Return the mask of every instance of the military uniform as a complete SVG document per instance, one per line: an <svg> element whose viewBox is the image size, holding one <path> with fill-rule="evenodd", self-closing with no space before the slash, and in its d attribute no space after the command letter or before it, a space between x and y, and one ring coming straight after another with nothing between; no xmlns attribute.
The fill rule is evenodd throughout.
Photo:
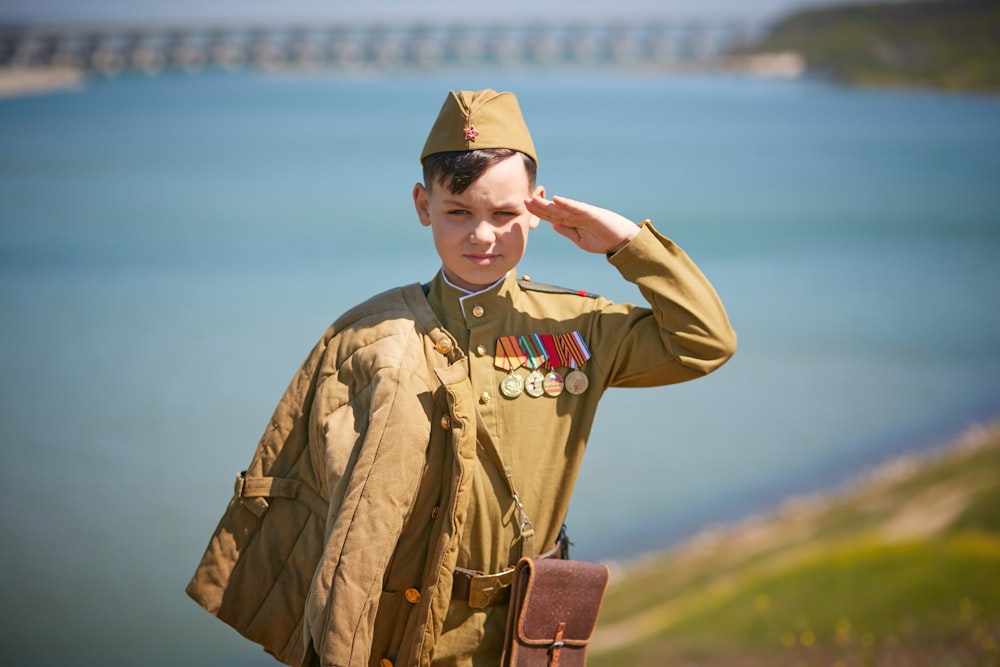
<svg viewBox="0 0 1000 667"><path fill-rule="evenodd" d="M610 259L626 279L637 284L652 308L613 303L600 297L568 290L554 290L515 279L513 273L487 291L471 294L452 286L439 274L430 285L427 298L438 318L468 354L470 379L477 402L477 465L472 466L472 494L465 531L460 540L458 566L494 574L513 566L519 556L519 519L502 465L509 468L514 487L534 527L539 552L553 547L565 516L599 400L607 387L639 387L671 384L702 376L723 363L732 353L736 341L724 310L710 284L683 251L645 222L638 236ZM590 384L580 395L563 390L559 395L505 397L499 387L509 372L497 355L497 341L505 336L578 332L592 355L581 367ZM506 605L471 610L464 601L455 601L435 652L435 665L491 664L472 662L469 653L498 657L506 615ZM525 377L528 371L522 367L514 371Z"/></svg>
<svg viewBox="0 0 1000 667"><path fill-rule="evenodd" d="M735 351L735 335L715 291L687 255L645 222L639 230L620 218L631 239L608 259L626 279L638 286L649 307L614 303L596 296L519 281L512 271L488 288L470 294L451 285L440 272L423 290L414 284L377 295L342 315L322 336L284 393L186 591L201 605L289 665L314 667L493 666L499 661L507 608L501 595L476 596L459 575L480 572L479 582L512 567L521 555L535 555L554 547L567 509L599 400L606 388L664 385L701 377L723 364ZM450 93L421 155L504 147L538 160L514 95L489 91Z"/></svg>

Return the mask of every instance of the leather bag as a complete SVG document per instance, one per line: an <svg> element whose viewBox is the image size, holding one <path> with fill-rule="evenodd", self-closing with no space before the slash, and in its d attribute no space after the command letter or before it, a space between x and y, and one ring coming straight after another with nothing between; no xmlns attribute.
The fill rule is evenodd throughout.
<svg viewBox="0 0 1000 667"><path fill-rule="evenodd" d="M523 558L517 563L513 576L510 605L501 667L583 667L586 663L586 651L595 627L598 614L609 579L609 568L603 564L557 559Z"/></svg>

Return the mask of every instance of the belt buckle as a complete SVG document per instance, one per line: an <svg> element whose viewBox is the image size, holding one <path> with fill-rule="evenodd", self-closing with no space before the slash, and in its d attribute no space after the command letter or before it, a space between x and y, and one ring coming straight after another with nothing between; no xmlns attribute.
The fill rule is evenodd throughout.
<svg viewBox="0 0 1000 667"><path fill-rule="evenodd" d="M473 577L470 581L469 599L468 603L471 608L484 609L504 601L503 598L509 595L509 588L512 581L514 569L510 569L493 575L480 575Z"/></svg>

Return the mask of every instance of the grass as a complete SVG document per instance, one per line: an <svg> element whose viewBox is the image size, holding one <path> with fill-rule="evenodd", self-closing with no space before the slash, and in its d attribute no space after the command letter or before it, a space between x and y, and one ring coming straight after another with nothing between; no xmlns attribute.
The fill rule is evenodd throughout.
<svg viewBox="0 0 1000 667"><path fill-rule="evenodd" d="M624 567L610 586L590 654L590 667L782 665L1000 667L1000 426L973 432L960 443L928 460L907 459L892 463L840 493L791 501L773 516L709 532L672 551Z"/></svg>

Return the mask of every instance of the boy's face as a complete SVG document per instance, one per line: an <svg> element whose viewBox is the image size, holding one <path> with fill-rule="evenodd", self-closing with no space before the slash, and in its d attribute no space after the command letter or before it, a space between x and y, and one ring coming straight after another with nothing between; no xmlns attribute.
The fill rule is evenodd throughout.
<svg viewBox="0 0 1000 667"><path fill-rule="evenodd" d="M524 201L534 194L544 197L544 188L538 187L532 191L522 157L516 155L490 167L462 193L452 194L445 184L436 183L429 189L419 183L414 187L413 196L418 217L422 225L431 227L436 249L441 259L446 276L455 285L474 292L496 282L518 264L525 250L530 229L537 227L539 219L527 212Z"/></svg>

